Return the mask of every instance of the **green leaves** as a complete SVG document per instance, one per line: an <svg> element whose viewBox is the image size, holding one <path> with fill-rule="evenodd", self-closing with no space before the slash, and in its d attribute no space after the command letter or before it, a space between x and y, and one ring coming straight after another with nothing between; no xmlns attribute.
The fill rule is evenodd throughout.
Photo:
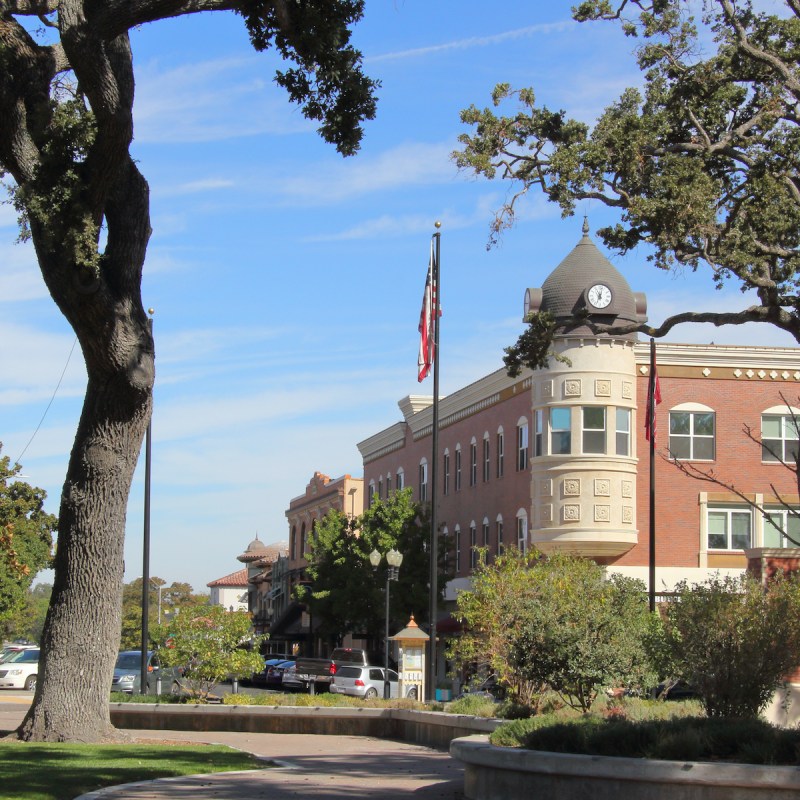
<svg viewBox="0 0 800 800"><path fill-rule="evenodd" d="M364 0L307 0L303 2L267 3L260 0L247 0L239 12L243 16L254 47L258 50L267 49L273 42L283 58L295 62L298 66L276 73L275 81L287 91L291 100L301 105L305 117L321 123L318 131L325 141L332 143L343 156L352 155L359 149L362 136L361 121L374 118L376 111L376 92L380 84L364 75L361 68L362 54L350 45L350 26L363 17Z"/></svg>
<svg viewBox="0 0 800 800"><path fill-rule="evenodd" d="M490 224L489 247L513 223L517 205L532 190L539 190L568 216L578 200L593 199L620 210L620 222L598 231L607 246L622 253L646 244L650 260L660 269L710 267L710 280L718 287L733 279L744 290L755 289L761 305L739 311L739 321L760 319L777 325L800 340L800 299L797 294L797 273L800 266L800 76L800 9L786 1L780 15L754 12L750 3L707 2L701 21L692 20L685 0L592 1L582 2L572 12L578 21L619 20L625 10L624 31L643 42L635 54L645 82L643 92L629 88L601 114L592 128L535 104L534 89L515 90L503 83L492 91L492 109L468 108L461 118L474 132L459 136L461 148L452 155L458 165L488 178L508 180L515 188ZM681 319L677 314L658 329L647 329L649 335L662 335ZM730 312L721 312L712 322L729 323ZM535 346L524 359L540 364ZM705 44L712 33L717 50Z"/></svg>

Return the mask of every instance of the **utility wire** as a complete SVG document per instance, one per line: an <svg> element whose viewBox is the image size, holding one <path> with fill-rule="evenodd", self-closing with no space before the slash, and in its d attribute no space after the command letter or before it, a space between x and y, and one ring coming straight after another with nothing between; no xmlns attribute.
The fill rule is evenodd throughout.
<svg viewBox="0 0 800 800"><path fill-rule="evenodd" d="M29 440L15 462L15 466L19 466L22 458L40 429L49 410L53 402L62 382L78 340L76 337L73 343L66 362L52 396L37 426Z"/></svg>

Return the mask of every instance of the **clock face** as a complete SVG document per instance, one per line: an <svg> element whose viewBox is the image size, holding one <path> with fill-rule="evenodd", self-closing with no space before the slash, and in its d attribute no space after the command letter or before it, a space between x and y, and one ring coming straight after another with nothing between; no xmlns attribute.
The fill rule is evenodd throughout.
<svg viewBox="0 0 800 800"><path fill-rule="evenodd" d="M611 303L612 297L611 290L606 286L602 284L596 284L589 289L587 296L589 302L596 308L605 308Z"/></svg>

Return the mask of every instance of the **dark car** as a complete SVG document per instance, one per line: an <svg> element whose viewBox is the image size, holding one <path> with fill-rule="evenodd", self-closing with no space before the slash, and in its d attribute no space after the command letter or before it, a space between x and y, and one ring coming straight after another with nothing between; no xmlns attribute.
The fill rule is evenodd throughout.
<svg viewBox="0 0 800 800"><path fill-rule="evenodd" d="M282 688L282 679L284 671L290 667L295 665L295 659L281 659L271 660L267 662L267 666L265 672L265 678L264 682L266 686L276 688Z"/></svg>

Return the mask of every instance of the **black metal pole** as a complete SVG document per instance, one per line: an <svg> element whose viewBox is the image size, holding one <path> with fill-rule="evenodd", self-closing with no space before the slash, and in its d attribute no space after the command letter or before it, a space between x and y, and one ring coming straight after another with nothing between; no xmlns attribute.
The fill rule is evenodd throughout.
<svg viewBox="0 0 800 800"><path fill-rule="evenodd" d="M438 230L433 236L434 251L433 278L435 291L433 298L434 340L432 432L431 487L430 579L429 630L430 635L427 674L426 701L434 701L437 675L437 627L438 605L438 543L437 502L439 409L440 313L440 234ZM436 221L436 229L440 228L441 223Z"/></svg>
<svg viewBox="0 0 800 800"><path fill-rule="evenodd" d="M385 639L384 680L384 691L383 693L384 699L389 699L390 693L390 688L388 672L389 666L389 625L390 603L390 586L392 567L388 567L387 572L385 598L386 605L385 624Z"/></svg>
<svg viewBox="0 0 800 800"><path fill-rule="evenodd" d="M649 452L650 460L649 483L649 608L651 613L655 611L656 534L655 499L655 395L656 391L655 358L655 340L650 338L650 373L648 397L648 415L650 427L649 436Z"/></svg>
<svg viewBox="0 0 800 800"><path fill-rule="evenodd" d="M147 694L148 643L149 635L148 625L149 615L149 590L150 576L149 572L150 558L150 499L151 465L152 411L151 417L147 427L145 439L145 471L144 504L143 551L142 590L142 628L140 678L140 694ZM149 331L152 339L153 325L152 316L148 320ZM152 308L148 312L152 314Z"/></svg>

